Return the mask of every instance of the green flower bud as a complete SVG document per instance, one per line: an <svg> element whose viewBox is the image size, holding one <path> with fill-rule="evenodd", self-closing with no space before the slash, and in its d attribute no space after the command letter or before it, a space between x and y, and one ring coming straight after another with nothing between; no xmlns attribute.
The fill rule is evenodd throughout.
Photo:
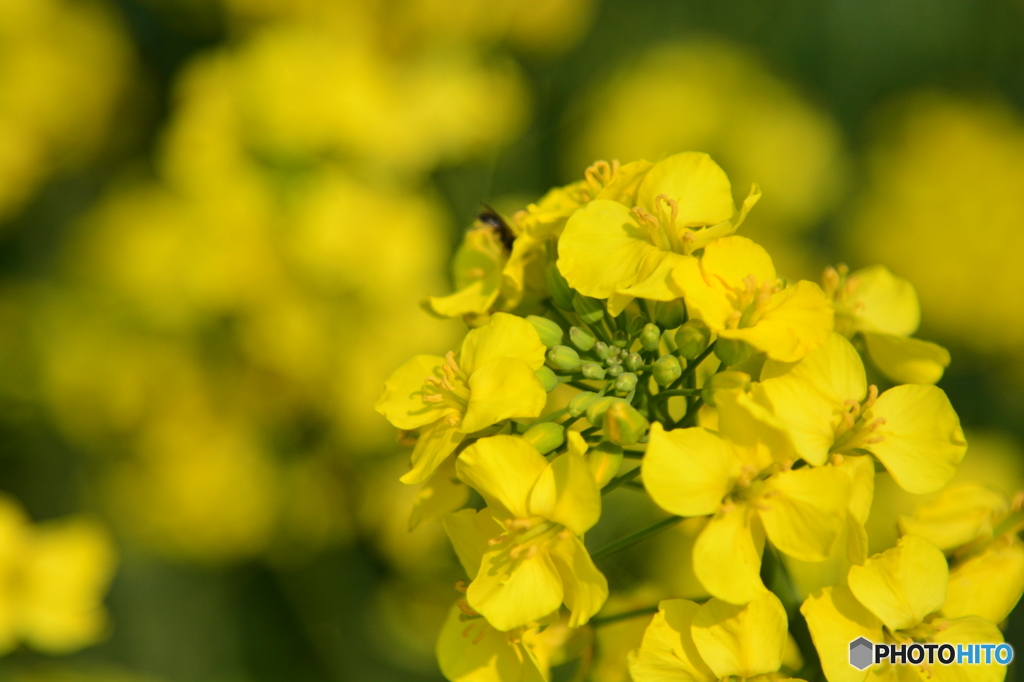
<svg viewBox="0 0 1024 682"><path fill-rule="evenodd" d="M584 378L591 380L601 380L605 378L606 370L600 364L593 362L584 362L581 369Z"/></svg>
<svg viewBox="0 0 1024 682"><path fill-rule="evenodd" d="M579 369L581 362L578 353L573 348L562 345L557 345L548 351L547 358L548 364L552 367L559 370L572 372Z"/></svg>
<svg viewBox="0 0 1024 682"><path fill-rule="evenodd" d="M602 360L607 360L611 355L613 347L610 347L602 341L597 341L594 346L594 351L598 358Z"/></svg>
<svg viewBox="0 0 1024 682"><path fill-rule="evenodd" d="M536 448L541 455L546 454L554 450L563 444L565 440L565 429L561 425L551 422L543 422L532 425L521 437Z"/></svg>
<svg viewBox="0 0 1024 682"><path fill-rule="evenodd" d="M553 302L558 309L565 311L571 311L573 308L572 302L575 293L569 286L567 282L558 270L555 261L551 261L548 265L546 271L546 279L549 292Z"/></svg>
<svg viewBox="0 0 1024 682"><path fill-rule="evenodd" d="M723 390L735 390L748 391L751 387L751 379L749 375L745 373L737 371L727 371L714 374L706 381L701 394L704 402L713 407L716 407L715 398L716 392Z"/></svg>
<svg viewBox="0 0 1024 682"><path fill-rule="evenodd" d="M547 367L542 367L535 372L544 387L545 391L550 393L552 391L558 386L558 381L557 377L551 369Z"/></svg>
<svg viewBox="0 0 1024 682"><path fill-rule="evenodd" d="M747 342L740 340L719 338L715 347L715 354L722 362L727 367L736 365L743 362L751 357L755 351Z"/></svg>
<svg viewBox="0 0 1024 682"><path fill-rule="evenodd" d="M625 368L632 372L636 372L643 364L643 359L638 353L634 352L628 355L625 360L624 363Z"/></svg>
<svg viewBox="0 0 1024 682"><path fill-rule="evenodd" d="M549 319L533 315L529 315L525 319L532 324L539 334L541 341L546 347L550 348L560 344L563 339L563 330L557 323Z"/></svg>
<svg viewBox="0 0 1024 682"><path fill-rule="evenodd" d="M670 385L678 379L682 373L682 366L678 359L672 355L666 355L661 357L654 363L652 372L655 380L659 386L665 387Z"/></svg>
<svg viewBox="0 0 1024 682"><path fill-rule="evenodd" d="M613 339L613 343L616 347L621 348L625 348L628 343L628 337L627 333L620 330L614 331Z"/></svg>
<svg viewBox="0 0 1024 682"><path fill-rule="evenodd" d="M611 442L620 445L629 445L637 443L645 434L649 425L647 419L634 408L624 401L619 401L609 406L603 417L604 436Z"/></svg>
<svg viewBox="0 0 1024 682"><path fill-rule="evenodd" d="M572 326L569 331L570 342L578 349L582 351L588 351L595 347L597 340L592 334L585 330Z"/></svg>
<svg viewBox="0 0 1024 682"><path fill-rule="evenodd" d="M704 351L710 341L711 331L703 321L692 318L676 330L675 341L679 355L688 360L693 360Z"/></svg>
<svg viewBox="0 0 1024 682"><path fill-rule="evenodd" d="M623 458L623 451L621 447L612 443L605 441L588 451L586 455L589 467L598 487L602 488L610 482L617 474Z"/></svg>
<svg viewBox="0 0 1024 682"><path fill-rule="evenodd" d="M575 396L569 401L568 408L570 415L575 418L585 413L590 405L598 398L597 394L589 391L583 391Z"/></svg>
<svg viewBox="0 0 1024 682"><path fill-rule="evenodd" d="M623 372L615 379L614 386L615 391L621 394L627 394L635 389L638 381L637 375L632 372Z"/></svg>
<svg viewBox="0 0 1024 682"><path fill-rule="evenodd" d="M615 378L622 374L623 368L621 365L616 363L617 364L608 364L607 368L607 372L610 377Z"/></svg>
<svg viewBox="0 0 1024 682"><path fill-rule="evenodd" d="M605 413L613 403L625 403L621 398L609 396L603 396L595 400L588 405L586 409L586 417L589 422L594 425L600 425Z"/></svg>
<svg viewBox="0 0 1024 682"><path fill-rule="evenodd" d="M646 318L640 315L627 316L627 331L630 336L637 336L642 330L647 321Z"/></svg>
<svg viewBox="0 0 1024 682"><path fill-rule="evenodd" d="M677 300L668 302L657 302L655 306L655 321L662 329L674 329L683 324L685 316L685 308L682 298Z"/></svg>
<svg viewBox="0 0 1024 682"><path fill-rule="evenodd" d="M648 323L643 328L640 335L640 342L645 351L654 351L658 349L661 337L661 331L658 326Z"/></svg>
<svg viewBox="0 0 1024 682"><path fill-rule="evenodd" d="M576 292L572 302L572 307L585 323L589 324L593 324L598 322L603 319L605 311L604 306L600 300L584 296Z"/></svg>

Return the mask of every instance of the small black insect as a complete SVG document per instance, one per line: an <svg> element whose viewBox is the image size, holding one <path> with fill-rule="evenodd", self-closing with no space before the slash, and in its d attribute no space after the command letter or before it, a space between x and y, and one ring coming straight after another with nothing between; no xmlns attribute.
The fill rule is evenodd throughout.
<svg viewBox="0 0 1024 682"><path fill-rule="evenodd" d="M476 217L478 221L491 227L498 238L501 242L506 252L511 253L515 239L515 235L511 229L499 213L487 204L483 204L484 210L479 213Z"/></svg>

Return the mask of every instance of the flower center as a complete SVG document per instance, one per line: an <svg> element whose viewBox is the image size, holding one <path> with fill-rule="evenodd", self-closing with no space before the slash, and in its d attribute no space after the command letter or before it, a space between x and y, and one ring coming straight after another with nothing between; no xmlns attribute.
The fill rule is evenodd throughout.
<svg viewBox="0 0 1024 682"><path fill-rule="evenodd" d="M493 570L511 571L522 561L532 558L538 553L566 536L569 532L563 525L538 517L534 517L527 519L513 519L505 524L506 531L489 541L489 545L501 549L491 564Z"/></svg>
<svg viewBox="0 0 1024 682"><path fill-rule="evenodd" d="M734 329L752 327L759 321L772 297L782 289L780 281L773 283L765 281L759 283L754 275L750 274L743 279L744 288L728 287L727 295L734 309L726 323L727 328Z"/></svg>
<svg viewBox="0 0 1024 682"><path fill-rule="evenodd" d="M445 362L430 376L425 379L422 390L422 399L424 403L431 405L441 405L453 408L459 413L465 413L470 395L468 384L468 376L456 363L453 352L449 351L445 358ZM449 416L449 422L454 418L458 423L458 416L454 414Z"/></svg>
<svg viewBox="0 0 1024 682"><path fill-rule="evenodd" d="M822 277L822 288L828 298L832 300L835 313L835 331L848 339L856 333L856 319L859 313L865 306L863 301L850 301L851 294L856 284L856 279L848 279L849 269L845 264L839 264L835 268L831 267L826 269Z"/></svg>
<svg viewBox="0 0 1024 682"><path fill-rule="evenodd" d="M870 409L878 399L878 386L871 385L868 392L868 396L863 403L859 403L855 400L847 400L844 404L845 409L841 414L842 418L835 430L835 438L831 453L842 453L884 441L884 436L875 432L887 421L883 418L871 418Z"/></svg>

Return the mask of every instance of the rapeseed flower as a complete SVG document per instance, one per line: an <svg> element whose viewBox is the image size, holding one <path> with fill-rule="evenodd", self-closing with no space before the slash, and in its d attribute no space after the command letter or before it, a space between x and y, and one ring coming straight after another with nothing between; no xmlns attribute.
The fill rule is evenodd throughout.
<svg viewBox="0 0 1024 682"><path fill-rule="evenodd" d="M423 355L415 357L395 371L385 384L384 392L375 408L399 429L419 432L412 455L412 470L401 479L406 483L413 484L425 481L455 449L465 436L512 417L537 417L543 408L548 396L535 372L543 365L545 349L534 327L521 318L499 312L487 325L467 333L457 361L453 351L444 357Z"/></svg>

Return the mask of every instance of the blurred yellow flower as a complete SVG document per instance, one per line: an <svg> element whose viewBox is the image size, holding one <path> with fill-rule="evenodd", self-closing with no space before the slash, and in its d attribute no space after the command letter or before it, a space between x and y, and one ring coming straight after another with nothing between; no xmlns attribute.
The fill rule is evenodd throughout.
<svg viewBox="0 0 1024 682"><path fill-rule="evenodd" d="M118 560L113 541L106 529L95 521L81 517L73 517L31 525L18 503L3 495L0 499L0 643L0 652L7 652L22 641L38 650L54 654L66 654L98 642L106 636L109 628L103 598L115 571Z"/></svg>

